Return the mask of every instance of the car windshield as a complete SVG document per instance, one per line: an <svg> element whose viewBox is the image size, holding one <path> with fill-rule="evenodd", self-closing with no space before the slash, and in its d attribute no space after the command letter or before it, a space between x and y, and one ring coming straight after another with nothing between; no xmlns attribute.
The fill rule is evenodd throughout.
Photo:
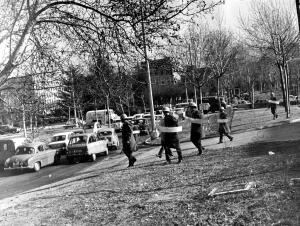
<svg viewBox="0 0 300 226"><path fill-rule="evenodd" d="M34 154L34 148L30 147L20 147L16 149L16 155L30 154Z"/></svg>
<svg viewBox="0 0 300 226"><path fill-rule="evenodd" d="M51 142L64 141L66 139L66 135L58 135L60 136L56 136L52 137Z"/></svg>
<svg viewBox="0 0 300 226"><path fill-rule="evenodd" d="M72 137L70 140L69 144L71 145L78 144L86 144L87 142L87 136L75 136L77 137Z"/></svg>
<svg viewBox="0 0 300 226"><path fill-rule="evenodd" d="M101 136L105 136L112 135L112 131L100 131L99 133Z"/></svg>

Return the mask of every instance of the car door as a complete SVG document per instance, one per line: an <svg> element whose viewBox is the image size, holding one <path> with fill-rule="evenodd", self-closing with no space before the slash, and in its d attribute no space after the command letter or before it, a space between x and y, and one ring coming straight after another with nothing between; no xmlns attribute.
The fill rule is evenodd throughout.
<svg viewBox="0 0 300 226"><path fill-rule="evenodd" d="M97 153L96 146L95 140L96 142L96 140L94 136L92 135L91 135L88 140L88 145L87 143L88 150L88 154L92 154Z"/></svg>
<svg viewBox="0 0 300 226"><path fill-rule="evenodd" d="M37 151L36 157L36 161L40 161L41 163L41 167L47 165L48 163L47 154L48 153L44 152L44 149L43 145L38 145L36 152Z"/></svg>
<svg viewBox="0 0 300 226"><path fill-rule="evenodd" d="M46 164L49 165L54 163L55 155L56 155L56 151L57 150L48 148L44 145L43 144L43 148L44 152L43 150L44 153L43 153L45 156Z"/></svg>

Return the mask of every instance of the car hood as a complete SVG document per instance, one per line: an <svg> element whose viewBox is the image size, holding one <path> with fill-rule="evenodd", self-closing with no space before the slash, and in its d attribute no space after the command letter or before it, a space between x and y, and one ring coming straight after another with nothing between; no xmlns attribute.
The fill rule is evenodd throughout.
<svg viewBox="0 0 300 226"><path fill-rule="evenodd" d="M33 155L34 154L26 154L22 155L15 155L9 158L11 160L8 162L16 162L16 161L20 162L24 162L31 158Z"/></svg>

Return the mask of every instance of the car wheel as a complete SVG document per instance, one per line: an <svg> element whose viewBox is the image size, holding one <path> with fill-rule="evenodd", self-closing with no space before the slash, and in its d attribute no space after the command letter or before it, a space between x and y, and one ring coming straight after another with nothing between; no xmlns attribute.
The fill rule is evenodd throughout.
<svg viewBox="0 0 300 226"><path fill-rule="evenodd" d="M35 164L34 162L34 171L37 172L39 171L41 167L40 162L36 162Z"/></svg>
<svg viewBox="0 0 300 226"><path fill-rule="evenodd" d="M92 162L94 162L96 159L96 154L92 154L91 157L90 157Z"/></svg>

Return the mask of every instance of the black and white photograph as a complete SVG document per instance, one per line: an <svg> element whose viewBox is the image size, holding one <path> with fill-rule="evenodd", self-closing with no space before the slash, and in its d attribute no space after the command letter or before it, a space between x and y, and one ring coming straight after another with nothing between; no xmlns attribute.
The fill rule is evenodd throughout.
<svg viewBox="0 0 300 226"><path fill-rule="evenodd" d="M100 225L141 226L213 226L217 225L234 226L300 226L300 0L0 0L0 226L96 226Z"/></svg>

